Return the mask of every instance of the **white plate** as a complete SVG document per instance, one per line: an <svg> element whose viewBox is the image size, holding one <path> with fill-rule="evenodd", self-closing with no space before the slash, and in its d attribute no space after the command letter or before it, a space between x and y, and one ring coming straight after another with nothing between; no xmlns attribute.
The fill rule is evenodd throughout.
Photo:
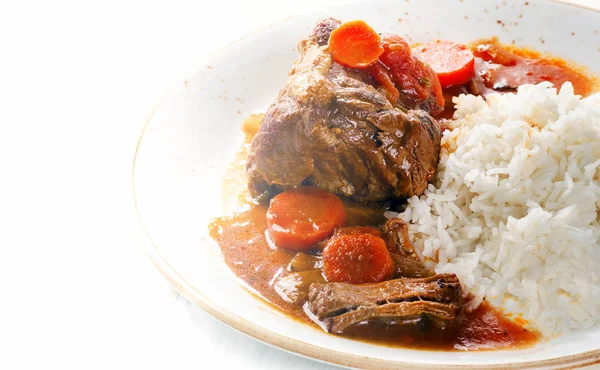
<svg viewBox="0 0 600 370"><path fill-rule="evenodd" d="M354 3L313 14L292 18L256 32L228 46L207 60L198 73L164 99L151 118L139 143L134 166L134 192L140 219L154 246L148 251L156 265L181 294L227 324L258 339L287 350L318 359L346 366L387 368L408 367L420 368L511 367L566 367L600 362L600 328L564 335L524 350L480 352L429 352L372 345L326 334L314 328L294 321L249 294L225 265L216 244L207 234L207 225L211 218L222 214L220 183L225 166L231 161L242 140L240 124L250 113L267 107L283 84L292 62L297 55L296 44L321 17L332 16L342 20L363 19L379 31L405 35L411 42L422 42L437 38L466 42L497 35L502 42L526 46L557 55L590 67L591 73L600 74L600 13L580 7L544 0L517 1L443 0L375 0Z"/></svg>

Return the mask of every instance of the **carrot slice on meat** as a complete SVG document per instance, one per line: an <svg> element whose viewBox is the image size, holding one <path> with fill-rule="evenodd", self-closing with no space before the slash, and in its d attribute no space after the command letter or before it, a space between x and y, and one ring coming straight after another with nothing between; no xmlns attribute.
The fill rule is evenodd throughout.
<svg viewBox="0 0 600 370"><path fill-rule="evenodd" d="M335 195L315 187L301 187L288 190L276 196L271 200L267 213L267 231L270 238L277 247L299 250L307 250L312 248L314 244L330 236L335 229L345 224L345 211L342 201Z"/></svg>
<svg viewBox="0 0 600 370"><path fill-rule="evenodd" d="M329 41L329 47L333 60L342 65L352 68L365 68L376 62L384 50L381 44L381 38L374 30L363 21L357 20L344 23L332 32Z"/></svg>
<svg viewBox="0 0 600 370"><path fill-rule="evenodd" d="M430 65L437 75L441 86L445 88L454 85L458 85L466 83L473 75L474 71L474 56L472 52L463 45L450 41L437 40L417 47L412 50L416 57L422 61Z"/></svg>
<svg viewBox="0 0 600 370"><path fill-rule="evenodd" d="M323 252L323 271L324 275L329 282L342 282L356 284L380 282L392 278L395 272L395 264L387 248L385 241L381 238L369 232L362 233L337 233L328 243Z"/></svg>

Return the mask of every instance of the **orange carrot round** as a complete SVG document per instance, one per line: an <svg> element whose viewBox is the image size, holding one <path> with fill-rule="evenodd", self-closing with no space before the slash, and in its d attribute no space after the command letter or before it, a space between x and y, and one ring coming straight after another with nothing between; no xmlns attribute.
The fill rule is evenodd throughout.
<svg viewBox="0 0 600 370"><path fill-rule="evenodd" d="M332 32L329 41L329 47L333 60L338 63L347 67L354 68L365 68L376 62L384 50L381 44L381 38L374 30L363 21L357 20L344 23Z"/></svg>
<svg viewBox="0 0 600 370"><path fill-rule="evenodd" d="M437 75L441 85L444 88L455 85L465 84L473 75L474 71L474 56L472 52L463 45L450 41L437 40L414 48L413 52L417 58L430 65Z"/></svg>
<svg viewBox="0 0 600 370"><path fill-rule="evenodd" d="M338 233L328 243L323 252L323 271L324 275L329 282L340 282L356 284L380 282L392 278L395 272L395 265L383 239L368 232L366 233Z"/></svg>
<svg viewBox="0 0 600 370"><path fill-rule="evenodd" d="M267 213L267 233L277 247L299 250L307 250L312 248L314 244L330 236L335 229L345 224L345 211L342 201L335 195L314 187L301 187L288 190L276 196L271 200Z"/></svg>

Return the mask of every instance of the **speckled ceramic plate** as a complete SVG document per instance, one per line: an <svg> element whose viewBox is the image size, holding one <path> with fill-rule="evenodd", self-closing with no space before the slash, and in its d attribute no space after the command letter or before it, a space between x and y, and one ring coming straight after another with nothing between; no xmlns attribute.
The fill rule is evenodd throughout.
<svg viewBox="0 0 600 370"><path fill-rule="evenodd" d="M164 99L152 116L139 143L134 166L134 194L141 221L152 243L148 253L162 273L184 296L227 324L262 341L296 353L329 362L354 367L393 368L454 368L571 367L600 362L600 328L563 335L523 350L481 352L430 352L377 346L326 334L314 328L294 321L252 296L226 267L216 244L207 234L207 225L211 218L222 214L221 181L224 170L242 141L240 125L245 117L255 110L265 109L282 86L292 62L297 55L296 44L320 18L330 15L343 20L364 19L377 30L405 35L413 42L422 42L437 38L468 42L497 35L503 43L514 43L554 54L589 67L593 73L600 74L600 12L559 2L539 0L520 1L478 0L366 0L308 15L292 18L256 32L230 45L208 59L196 74Z"/></svg>

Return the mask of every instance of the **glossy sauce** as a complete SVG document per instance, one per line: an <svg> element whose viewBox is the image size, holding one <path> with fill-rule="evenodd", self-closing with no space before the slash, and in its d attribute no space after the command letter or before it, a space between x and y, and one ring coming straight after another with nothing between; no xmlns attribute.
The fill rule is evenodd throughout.
<svg viewBox="0 0 600 370"><path fill-rule="evenodd" d="M575 93L584 97L592 93L597 86L597 81L587 76L580 68L569 64L560 58L543 56L537 52L522 48L505 46L498 43L496 39L477 42L472 48L476 56L492 64L496 69L494 77L498 84L502 85L509 81L511 86L519 86L525 84L534 84L546 81L551 82L556 88L560 88L567 81L572 83Z"/></svg>
<svg viewBox="0 0 600 370"><path fill-rule="evenodd" d="M453 325L443 329L428 327L427 322L419 323L412 325L390 325L373 323L357 325L346 330L345 335L354 339L390 346L409 347L433 350L489 350L507 348L521 348L532 345L539 339L539 335L536 331L528 330L507 318L488 304L484 302L474 311L468 314L462 313Z"/></svg>

